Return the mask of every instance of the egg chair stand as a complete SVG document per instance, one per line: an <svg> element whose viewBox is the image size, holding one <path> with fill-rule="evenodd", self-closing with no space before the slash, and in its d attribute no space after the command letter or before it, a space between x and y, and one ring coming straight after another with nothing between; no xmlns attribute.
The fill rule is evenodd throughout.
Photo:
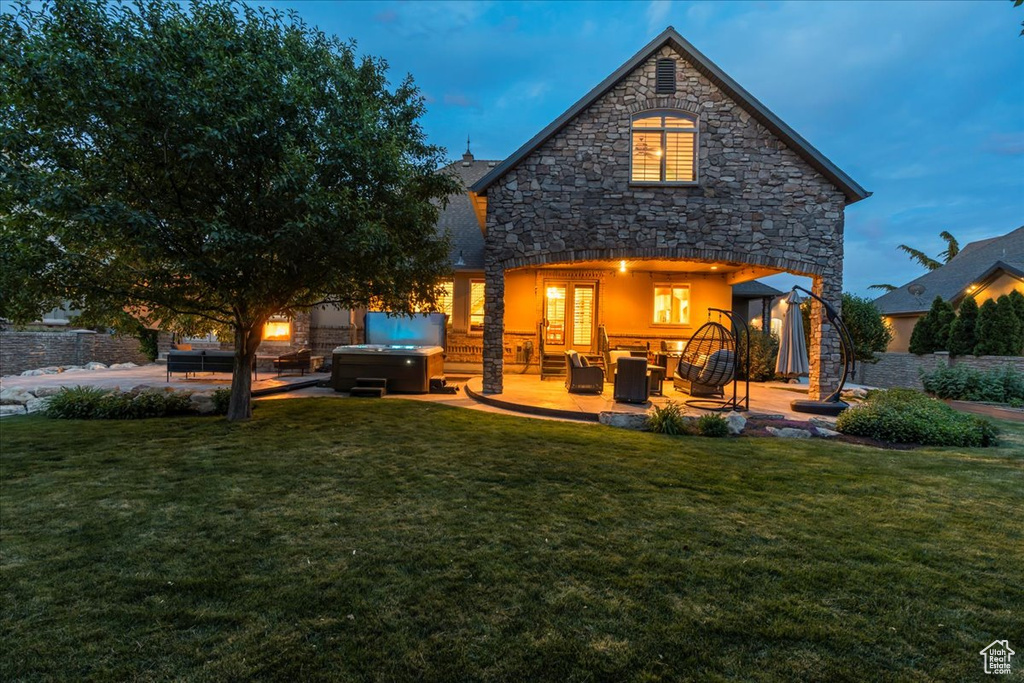
<svg viewBox="0 0 1024 683"><path fill-rule="evenodd" d="M745 322L731 311L709 307L708 312L709 321L697 330L684 349L675 373L674 385L677 390L684 391L695 397L685 402L687 406L714 411L749 411L749 336ZM742 397L738 396L738 377L741 369L736 340L745 338L747 364L745 393ZM728 318L731 330L710 319L712 312ZM727 398L723 387L732 382L732 396Z"/></svg>
<svg viewBox="0 0 1024 683"><path fill-rule="evenodd" d="M827 302L812 292L800 286L794 286L794 290L800 290L819 302L823 307L827 320L836 327L839 333L843 364L843 370L840 382L836 390L821 401L804 400L792 400L791 407L796 412L835 416L839 414L850 406L839 398L849 376L853 375L855 371L855 357L853 340L847 327L838 312Z"/></svg>

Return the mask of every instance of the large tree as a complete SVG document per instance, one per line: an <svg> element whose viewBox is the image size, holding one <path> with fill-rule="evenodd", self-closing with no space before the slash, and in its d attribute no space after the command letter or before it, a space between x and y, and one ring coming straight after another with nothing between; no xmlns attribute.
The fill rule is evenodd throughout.
<svg viewBox="0 0 1024 683"><path fill-rule="evenodd" d="M951 260L959 253L960 249L957 239L948 231L943 230L938 234L946 243L948 247L939 254L939 260L930 257L923 251L905 244L898 245L897 249L906 253L911 259L930 271L937 269ZM869 285L868 289L877 289L889 292L896 290L896 286L885 283Z"/></svg>
<svg viewBox="0 0 1024 683"><path fill-rule="evenodd" d="M456 186L453 178L438 173L445 151L427 143L419 121L425 105L410 76L392 86L384 60L357 56L353 47L304 24L296 15L252 8L225 0L195 0L187 8L162 0L141 0L135 5L108 4L99 0L62 0L39 7L24 5L0 16L0 316L25 322L62 299L85 309L92 319L132 318L166 327L231 331L236 354L229 419L250 417L251 370L264 323L274 314L289 314L325 302L347 307L375 304L398 312L435 301L447 265L448 240L434 230L439 208Z"/></svg>

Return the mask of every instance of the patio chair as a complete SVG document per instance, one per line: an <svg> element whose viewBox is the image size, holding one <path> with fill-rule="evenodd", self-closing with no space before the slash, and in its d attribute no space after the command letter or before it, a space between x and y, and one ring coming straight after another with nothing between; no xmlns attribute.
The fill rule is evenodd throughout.
<svg viewBox="0 0 1024 683"><path fill-rule="evenodd" d="M301 375L304 375L305 371L310 370L311 356L311 351L308 349L302 349L298 351L281 355L273 361L273 366L277 371L279 377L282 370L292 370L297 369L301 370Z"/></svg>
<svg viewBox="0 0 1024 683"><path fill-rule="evenodd" d="M599 367L590 365L587 359L574 350L565 351L566 357L566 376L565 385L568 392L573 393L602 393L604 382L604 370Z"/></svg>
<svg viewBox="0 0 1024 683"><path fill-rule="evenodd" d="M716 322L708 322L697 331L684 350L675 371L674 385L675 389L697 397L724 396L724 386L733 380L735 374L736 354L734 337L724 326Z"/></svg>
<svg viewBox="0 0 1024 683"><path fill-rule="evenodd" d="M638 403L646 403L649 398L650 385L648 375L648 364L646 358L630 357L623 357L618 360L614 383L614 392L613 397L616 402Z"/></svg>

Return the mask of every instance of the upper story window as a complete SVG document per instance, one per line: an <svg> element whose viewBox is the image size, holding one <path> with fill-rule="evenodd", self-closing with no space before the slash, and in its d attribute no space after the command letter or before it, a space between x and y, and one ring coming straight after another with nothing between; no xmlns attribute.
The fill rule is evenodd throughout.
<svg viewBox="0 0 1024 683"><path fill-rule="evenodd" d="M641 112L633 117L631 128L631 181L635 183L694 183L697 179L697 139L698 131L696 118L681 111Z"/></svg>

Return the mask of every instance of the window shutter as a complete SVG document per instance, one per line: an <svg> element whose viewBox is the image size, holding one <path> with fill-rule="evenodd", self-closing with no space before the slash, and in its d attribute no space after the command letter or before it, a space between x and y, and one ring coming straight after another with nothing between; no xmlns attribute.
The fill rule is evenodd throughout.
<svg viewBox="0 0 1024 683"><path fill-rule="evenodd" d="M676 91L676 59L667 58L665 59L658 59L656 63L656 83L655 92L658 94L674 94Z"/></svg>

